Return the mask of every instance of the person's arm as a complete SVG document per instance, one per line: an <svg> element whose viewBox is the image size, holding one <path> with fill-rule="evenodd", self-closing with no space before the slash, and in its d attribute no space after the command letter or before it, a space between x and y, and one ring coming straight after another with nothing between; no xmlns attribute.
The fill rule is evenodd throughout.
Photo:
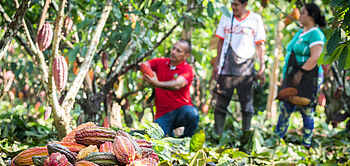
<svg viewBox="0 0 350 166"><path fill-rule="evenodd" d="M316 45L315 45L310 48L310 56L307 61L303 64L301 68L306 71L310 71L311 70L315 67L320 56L322 52L323 48L324 47L320 44Z"/></svg>
<svg viewBox="0 0 350 166"><path fill-rule="evenodd" d="M217 55L215 59L215 62L213 68L213 73L212 73L214 77L215 80L217 80L218 76L218 69L220 61L221 54L222 48L224 41L224 39L219 38L219 40L217 46Z"/></svg>
<svg viewBox="0 0 350 166"><path fill-rule="evenodd" d="M178 90L184 87L188 84L187 80L182 76L179 76L176 80L164 81L159 81L157 77L156 73L153 73L156 75L152 77L146 76L145 75L145 80L151 85L155 87L167 90Z"/></svg>
<svg viewBox="0 0 350 166"><path fill-rule="evenodd" d="M260 63L260 68L258 72L257 73L257 78L260 79L260 85L264 84L265 82L266 77L265 76L265 57L264 59L265 53L265 47L264 42L262 42L257 44L256 45L256 49L258 57L258 59Z"/></svg>

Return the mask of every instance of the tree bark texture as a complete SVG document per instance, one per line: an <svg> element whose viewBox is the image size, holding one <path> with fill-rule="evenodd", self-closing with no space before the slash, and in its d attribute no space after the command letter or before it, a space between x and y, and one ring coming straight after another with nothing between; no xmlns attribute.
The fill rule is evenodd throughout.
<svg viewBox="0 0 350 166"><path fill-rule="evenodd" d="M17 33L18 30L21 25L23 18L29 6L30 2L30 0L23 0L21 4L11 22L3 37L0 41L0 62L2 58L6 53L7 49L7 48L9 44L13 38Z"/></svg>

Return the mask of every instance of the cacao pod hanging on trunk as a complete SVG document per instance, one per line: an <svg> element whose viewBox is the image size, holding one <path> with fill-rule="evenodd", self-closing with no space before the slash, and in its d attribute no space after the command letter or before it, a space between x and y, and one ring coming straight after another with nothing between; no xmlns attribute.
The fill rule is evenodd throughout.
<svg viewBox="0 0 350 166"><path fill-rule="evenodd" d="M45 23L39 31L37 35L37 41L39 48L40 51L43 51L48 48L51 44L51 43L53 36L53 29L50 23Z"/></svg>
<svg viewBox="0 0 350 166"><path fill-rule="evenodd" d="M55 83L57 90L58 91L59 91L63 90L66 84L68 75L68 67L64 57L63 56L59 56L55 58L54 59L52 67L53 66L52 72L53 70L53 75Z"/></svg>
<svg viewBox="0 0 350 166"><path fill-rule="evenodd" d="M261 4L263 8L267 7L269 0L261 0Z"/></svg>
<svg viewBox="0 0 350 166"><path fill-rule="evenodd" d="M71 18L67 16L64 21L64 28L65 28L67 32L71 31L73 23L73 22L72 18Z"/></svg>
<svg viewBox="0 0 350 166"><path fill-rule="evenodd" d="M103 51L102 56L101 58L104 70L107 70L108 68L108 56L106 52L104 52Z"/></svg>

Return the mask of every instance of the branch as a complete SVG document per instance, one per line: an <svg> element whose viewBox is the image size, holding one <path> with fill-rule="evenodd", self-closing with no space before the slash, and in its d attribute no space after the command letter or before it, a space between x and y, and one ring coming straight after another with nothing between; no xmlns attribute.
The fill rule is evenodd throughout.
<svg viewBox="0 0 350 166"><path fill-rule="evenodd" d="M74 102L76 96L82 83L83 83L85 75L86 75L89 69L93 56L95 53L103 28L104 27L110 12L112 9L112 2L111 0L107 0L100 19L93 34L92 39L89 46L88 47L87 56L86 54L85 59L80 68L79 72L76 77L73 83L66 96L67 96L64 100L62 106L66 111L68 111L72 109Z"/></svg>
<svg viewBox="0 0 350 166"><path fill-rule="evenodd" d="M28 9L30 0L23 0L15 15L10 24L3 37L0 41L0 62L2 58L6 53L7 49L7 48L10 42L13 38L17 32L21 24L20 24L23 19L24 16L27 9Z"/></svg>
<svg viewBox="0 0 350 166"><path fill-rule="evenodd" d="M282 13L286 16L290 18L293 22L295 22L298 27L300 27L302 26L298 23L299 22L290 16L289 15L289 14L281 10L283 9L279 8L277 4L272 0L271 1L271 3Z"/></svg>
<svg viewBox="0 0 350 166"><path fill-rule="evenodd" d="M46 14L48 9L51 2L51 0L45 0L45 3L44 8L42 12L41 17L38 28L38 32L39 31L45 22L46 18Z"/></svg>

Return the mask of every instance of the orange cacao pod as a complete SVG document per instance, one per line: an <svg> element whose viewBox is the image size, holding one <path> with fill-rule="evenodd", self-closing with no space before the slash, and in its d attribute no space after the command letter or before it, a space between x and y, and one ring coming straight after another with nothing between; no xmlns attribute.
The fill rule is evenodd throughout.
<svg viewBox="0 0 350 166"><path fill-rule="evenodd" d="M102 152L109 152L115 154L113 144L113 143L108 141L104 143L100 146L100 147L99 151Z"/></svg>
<svg viewBox="0 0 350 166"><path fill-rule="evenodd" d="M59 91L63 90L66 84L68 75L68 67L64 57L63 56L59 56L55 58L53 62L53 75L56 87L58 91Z"/></svg>
<svg viewBox="0 0 350 166"><path fill-rule="evenodd" d="M292 14L292 18L296 20L299 20L300 16L300 12L299 8L293 8Z"/></svg>
<svg viewBox="0 0 350 166"><path fill-rule="evenodd" d="M98 166L98 165L92 162L83 160L81 161L77 162L76 161L75 166Z"/></svg>
<svg viewBox="0 0 350 166"><path fill-rule="evenodd" d="M28 165L33 165L32 157L35 156L44 156L48 155L48 152L46 147L34 147L23 151L16 156L13 160L13 164L17 166Z"/></svg>
<svg viewBox="0 0 350 166"><path fill-rule="evenodd" d="M108 68L108 56L106 52L103 52L102 55L101 59L103 66L104 70L107 70Z"/></svg>
<svg viewBox="0 0 350 166"><path fill-rule="evenodd" d="M146 64L142 63L140 65L140 70L143 74L144 75L148 75L149 77L153 77L154 75L153 70L152 72L151 68L149 68Z"/></svg>
<svg viewBox="0 0 350 166"><path fill-rule="evenodd" d="M48 48L51 44L51 43L53 36L53 31L52 27L50 23L45 23L39 31L37 35L37 41L39 48L40 51L43 51Z"/></svg>
<svg viewBox="0 0 350 166"><path fill-rule="evenodd" d="M84 123L78 126L66 135L61 141L62 142L75 142L75 136L77 131L88 127L96 127L96 125L92 122L86 122L88 123Z"/></svg>
<svg viewBox="0 0 350 166"><path fill-rule="evenodd" d="M290 102L295 105L300 106L304 106L308 105L311 101L310 99L304 97L296 96L291 96L288 98L289 102Z"/></svg>
<svg viewBox="0 0 350 166"><path fill-rule="evenodd" d="M131 141L127 138L123 136L119 136L117 135L113 143L114 147L115 155L117 157L118 161L123 162L121 163L127 164L134 160L136 156L135 148L134 147Z"/></svg>
<svg viewBox="0 0 350 166"><path fill-rule="evenodd" d="M89 145L89 146L81 150L78 154L76 158L78 159L76 160L82 160L89 154L93 152L99 152L99 150L97 146L95 145Z"/></svg>
<svg viewBox="0 0 350 166"><path fill-rule="evenodd" d="M298 94L298 90L296 88L292 87L290 87L280 90L276 98L280 100L283 100L290 96L294 96Z"/></svg>
<svg viewBox="0 0 350 166"><path fill-rule="evenodd" d="M88 127L90 128L85 128L78 131L77 132L75 136L75 138L76 142L85 145L98 145L98 146L108 141L114 141L114 136L115 138L116 133L113 129L109 128L101 127Z"/></svg>
<svg viewBox="0 0 350 166"><path fill-rule="evenodd" d="M78 74L79 70L78 63L77 65L77 60L75 60L73 64L73 74L76 75Z"/></svg>
<svg viewBox="0 0 350 166"><path fill-rule="evenodd" d="M54 142L62 145L66 147L71 151L74 152L78 152L85 148L86 148L86 146L73 142L56 142L56 141Z"/></svg>

